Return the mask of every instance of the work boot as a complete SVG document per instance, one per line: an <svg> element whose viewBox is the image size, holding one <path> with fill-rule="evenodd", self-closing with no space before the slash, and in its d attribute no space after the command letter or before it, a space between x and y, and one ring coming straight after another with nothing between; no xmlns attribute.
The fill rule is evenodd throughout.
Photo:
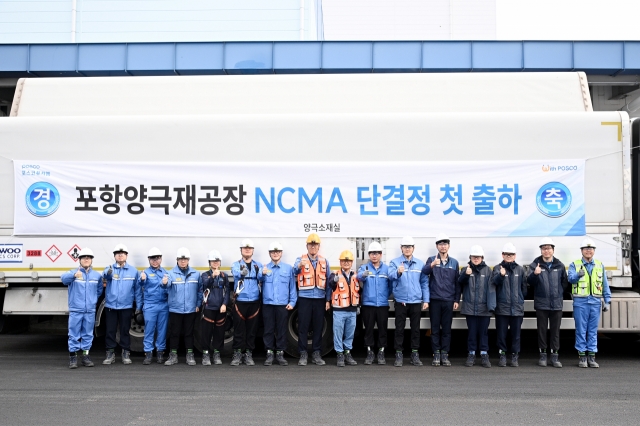
<svg viewBox="0 0 640 426"><path fill-rule="evenodd" d="M585 356L584 354L579 354L579 360L578 367L582 368L586 368L588 367L586 354Z"/></svg>
<svg viewBox="0 0 640 426"><path fill-rule="evenodd" d="M282 351L277 351L276 354L276 360L280 366L286 366L288 365L288 361L284 358L284 352Z"/></svg>
<svg viewBox="0 0 640 426"><path fill-rule="evenodd" d="M239 350L237 350L233 352L232 359L230 365L233 366L239 366L242 361L243 356L241 351Z"/></svg>
<svg viewBox="0 0 640 426"><path fill-rule="evenodd" d="M550 356L550 362L552 366L558 368L562 368L562 364L559 360L558 357L558 353L556 353L552 352Z"/></svg>
<svg viewBox="0 0 640 426"><path fill-rule="evenodd" d="M202 365L205 366L210 366L211 364L210 354L207 352L202 354Z"/></svg>
<svg viewBox="0 0 640 426"><path fill-rule="evenodd" d="M77 362L77 356L75 352L74 353L70 353L69 360L69 367L70 369L74 369L78 367Z"/></svg>
<svg viewBox="0 0 640 426"><path fill-rule="evenodd" d="M345 358L344 353L340 352L338 352L337 355L337 364L335 364L339 367L345 367Z"/></svg>
<svg viewBox="0 0 640 426"><path fill-rule="evenodd" d="M380 349L378 352L377 357L377 361L378 365L385 365L386 363L385 357L385 353L383 349Z"/></svg>
<svg viewBox="0 0 640 426"><path fill-rule="evenodd" d="M222 363L221 359L221 355L219 351L214 351L213 356L213 364L216 365L221 365Z"/></svg>
<svg viewBox="0 0 640 426"><path fill-rule="evenodd" d="M519 355L516 353L512 353L510 366L513 367L519 367L519 364L518 359Z"/></svg>
<svg viewBox="0 0 640 426"><path fill-rule="evenodd" d="M110 349L106 351L106 356L102 363L104 365L109 365L115 363L115 354L113 349Z"/></svg>
<svg viewBox="0 0 640 426"><path fill-rule="evenodd" d="M487 368L491 368L491 364L489 359L489 355L487 354L481 354L482 366L483 367Z"/></svg>
<svg viewBox="0 0 640 426"><path fill-rule="evenodd" d="M186 364L190 366L195 366L196 364L195 357L193 352L187 352L186 357Z"/></svg>
<svg viewBox="0 0 640 426"><path fill-rule="evenodd" d="M402 367L403 365L403 353L399 351L396 351L396 354L394 364L395 367Z"/></svg>
<svg viewBox="0 0 640 426"><path fill-rule="evenodd" d="M422 366L423 364L419 358L419 355L417 351L413 351L412 350L410 363L415 366Z"/></svg>
<svg viewBox="0 0 640 426"><path fill-rule="evenodd" d="M273 362L274 358L274 356L273 351L269 350L267 352L266 360L265 358L264 365L267 366L271 366Z"/></svg>
<svg viewBox="0 0 640 426"><path fill-rule="evenodd" d="M157 363L159 364L163 364L165 360L164 359L164 352L162 351L158 351L157 354Z"/></svg>
<svg viewBox="0 0 640 426"><path fill-rule="evenodd" d="M375 355L373 351L369 350L368 349L366 358L364 362L365 365L371 365L373 362L375 358Z"/></svg>
<svg viewBox="0 0 640 426"><path fill-rule="evenodd" d="M441 362L441 356L440 352L437 352L433 354L433 357L432 366L440 366Z"/></svg>
<svg viewBox="0 0 640 426"><path fill-rule="evenodd" d="M542 367L547 367L548 363L547 362L547 353L545 352L540 352L539 357L538 365Z"/></svg>
<svg viewBox="0 0 640 426"><path fill-rule="evenodd" d="M165 366L169 366L174 365L178 363L178 357L176 352L170 352L168 359L166 360L164 364Z"/></svg>
<svg viewBox="0 0 640 426"><path fill-rule="evenodd" d="M350 351L346 351L345 354L345 361L347 365L357 365L357 363L350 353Z"/></svg>
<svg viewBox="0 0 640 426"><path fill-rule="evenodd" d="M314 351L312 354L312 362L319 366L324 365L327 363L321 358L321 354L320 351Z"/></svg>
<svg viewBox="0 0 640 426"><path fill-rule="evenodd" d="M299 366L306 366L307 364L308 355L306 351L304 352L300 352L300 355L298 363Z"/></svg>
<svg viewBox="0 0 640 426"><path fill-rule="evenodd" d="M145 357L142 363L144 365L150 365L152 361L152 352L145 352Z"/></svg>
<svg viewBox="0 0 640 426"><path fill-rule="evenodd" d="M501 367L506 367L507 363L506 358L506 353L500 351L499 356L499 361L498 366Z"/></svg>
<svg viewBox="0 0 640 426"><path fill-rule="evenodd" d="M123 349L122 352L122 363L126 365L128 365L132 363L131 359L130 358L130 351L128 350Z"/></svg>
<svg viewBox="0 0 640 426"><path fill-rule="evenodd" d="M87 354L83 354L81 363L82 363L83 366L88 367L93 367L94 365L94 364L89 356L88 352Z"/></svg>
<svg viewBox="0 0 640 426"><path fill-rule="evenodd" d="M475 360L476 358L475 353L469 353L467 357L467 359L464 366L471 367L475 364Z"/></svg>
<svg viewBox="0 0 640 426"><path fill-rule="evenodd" d="M243 360L244 364L248 366L254 366L255 364L255 363L252 357L252 352L247 350L244 355Z"/></svg>
<svg viewBox="0 0 640 426"><path fill-rule="evenodd" d="M446 352L442 352L441 355L441 365L450 367L451 365L451 363L448 358L448 353Z"/></svg>
<svg viewBox="0 0 640 426"><path fill-rule="evenodd" d="M591 353L589 353L587 357L587 361L588 367L595 368L599 368L599 364L596 362L595 358L595 354Z"/></svg>

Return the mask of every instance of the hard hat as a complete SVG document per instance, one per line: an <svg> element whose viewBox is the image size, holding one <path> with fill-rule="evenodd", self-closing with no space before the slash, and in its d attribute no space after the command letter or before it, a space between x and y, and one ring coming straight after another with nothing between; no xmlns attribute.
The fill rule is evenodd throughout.
<svg viewBox="0 0 640 426"><path fill-rule="evenodd" d="M475 245L470 248L470 256L480 256L484 257L484 252L482 247L478 245Z"/></svg>
<svg viewBox="0 0 640 426"><path fill-rule="evenodd" d="M190 253L188 249L184 247L182 247L178 249L177 254L177 259L184 259L182 258L190 259Z"/></svg>
<svg viewBox="0 0 640 426"><path fill-rule="evenodd" d="M275 241L271 243L270 244L268 250L269 252L274 251L282 251L283 249L282 245L279 242Z"/></svg>
<svg viewBox="0 0 640 426"><path fill-rule="evenodd" d="M549 245L555 248L555 244L551 238L549 237L544 237L540 242L539 247L541 247L545 245Z"/></svg>
<svg viewBox="0 0 640 426"><path fill-rule="evenodd" d="M582 243L581 247L580 247L581 249L586 248L596 248L594 241L589 238L585 238Z"/></svg>
<svg viewBox="0 0 640 426"><path fill-rule="evenodd" d="M438 244L440 242L445 241L448 243L450 242L450 238L444 233L440 233L436 238L436 244Z"/></svg>
<svg viewBox="0 0 640 426"><path fill-rule="evenodd" d="M160 250L156 247L154 247L149 250L148 257L162 256L162 254Z"/></svg>
<svg viewBox="0 0 640 426"><path fill-rule="evenodd" d="M143 312L142 311L135 315L135 322L139 325L145 325Z"/></svg>
<svg viewBox="0 0 640 426"><path fill-rule="evenodd" d="M78 258L87 257L94 258L94 255L92 250L88 248L82 248L79 253Z"/></svg>
<svg viewBox="0 0 640 426"><path fill-rule="evenodd" d="M502 253L505 253L516 254L516 247L511 243L507 243L503 246Z"/></svg>
<svg viewBox="0 0 640 426"><path fill-rule="evenodd" d="M240 248L254 248L254 244L252 240L250 239L243 239Z"/></svg>
<svg viewBox="0 0 640 426"><path fill-rule="evenodd" d="M347 250L342 251L339 258L341 260L346 260L353 261L354 259L354 257L351 251Z"/></svg>
<svg viewBox="0 0 640 426"><path fill-rule="evenodd" d="M409 237L403 237L401 241L401 246L415 246L414 241L412 237L408 236Z"/></svg>
<svg viewBox="0 0 640 426"><path fill-rule="evenodd" d="M375 241L371 243L370 244L368 248L368 253L375 252L382 252L382 248L381 244Z"/></svg>
<svg viewBox="0 0 640 426"><path fill-rule="evenodd" d="M221 257L220 252L216 250L213 250L209 252L208 257L208 261L221 261Z"/></svg>
<svg viewBox="0 0 640 426"><path fill-rule="evenodd" d="M321 242L319 235L315 233L312 233L307 237L306 242L308 244L313 243L318 244L322 243Z"/></svg>
<svg viewBox="0 0 640 426"><path fill-rule="evenodd" d="M113 250L113 252L114 254L118 252L123 252L127 254L128 254L128 250L126 246L123 244L117 244Z"/></svg>

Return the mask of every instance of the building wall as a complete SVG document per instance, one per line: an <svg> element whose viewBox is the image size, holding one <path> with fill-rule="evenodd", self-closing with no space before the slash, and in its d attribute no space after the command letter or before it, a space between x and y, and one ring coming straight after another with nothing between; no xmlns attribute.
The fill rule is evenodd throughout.
<svg viewBox="0 0 640 426"><path fill-rule="evenodd" d="M269 40L317 40L316 15L316 1L310 0L76 0L76 27L75 42L81 42L226 41ZM72 0L2 0L0 4L0 43L49 43L72 42Z"/></svg>

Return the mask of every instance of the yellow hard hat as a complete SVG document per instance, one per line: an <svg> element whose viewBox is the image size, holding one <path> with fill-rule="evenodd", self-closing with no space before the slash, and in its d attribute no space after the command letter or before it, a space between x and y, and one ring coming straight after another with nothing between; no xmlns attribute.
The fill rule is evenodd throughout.
<svg viewBox="0 0 640 426"><path fill-rule="evenodd" d="M353 261L354 259L354 257L351 251L347 250L341 252L339 259L342 260L346 260Z"/></svg>
<svg viewBox="0 0 640 426"><path fill-rule="evenodd" d="M311 233L307 238L306 242L307 244L311 243L320 244L320 238L318 234L314 233Z"/></svg>

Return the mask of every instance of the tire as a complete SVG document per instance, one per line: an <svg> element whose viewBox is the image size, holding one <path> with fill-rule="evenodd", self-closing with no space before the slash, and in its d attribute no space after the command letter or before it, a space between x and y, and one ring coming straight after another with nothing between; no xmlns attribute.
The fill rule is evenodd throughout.
<svg viewBox="0 0 640 426"><path fill-rule="evenodd" d="M233 328L233 319L231 314L229 310L227 310L227 316L225 324L224 346L221 355L224 356L228 356L232 354L233 336L234 329ZM198 313L196 321L194 325L194 345L197 350L201 352L203 350L201 342L201 323L202 321L200 312Z"/></svg>
<svg viewBox="0 0 640 426"><path fill-rule="evenodd" d="M298 311L296 307L291 312L287 324L287 346L286 353L293 357L299 357L298 342ZM332 319L332 315L331 310L325 313L322 333L322 344L321 353L323 356L329 353L333 348ZM310 332L308 337L307 346L307 351L312 351L312 337Z"/></svg>

